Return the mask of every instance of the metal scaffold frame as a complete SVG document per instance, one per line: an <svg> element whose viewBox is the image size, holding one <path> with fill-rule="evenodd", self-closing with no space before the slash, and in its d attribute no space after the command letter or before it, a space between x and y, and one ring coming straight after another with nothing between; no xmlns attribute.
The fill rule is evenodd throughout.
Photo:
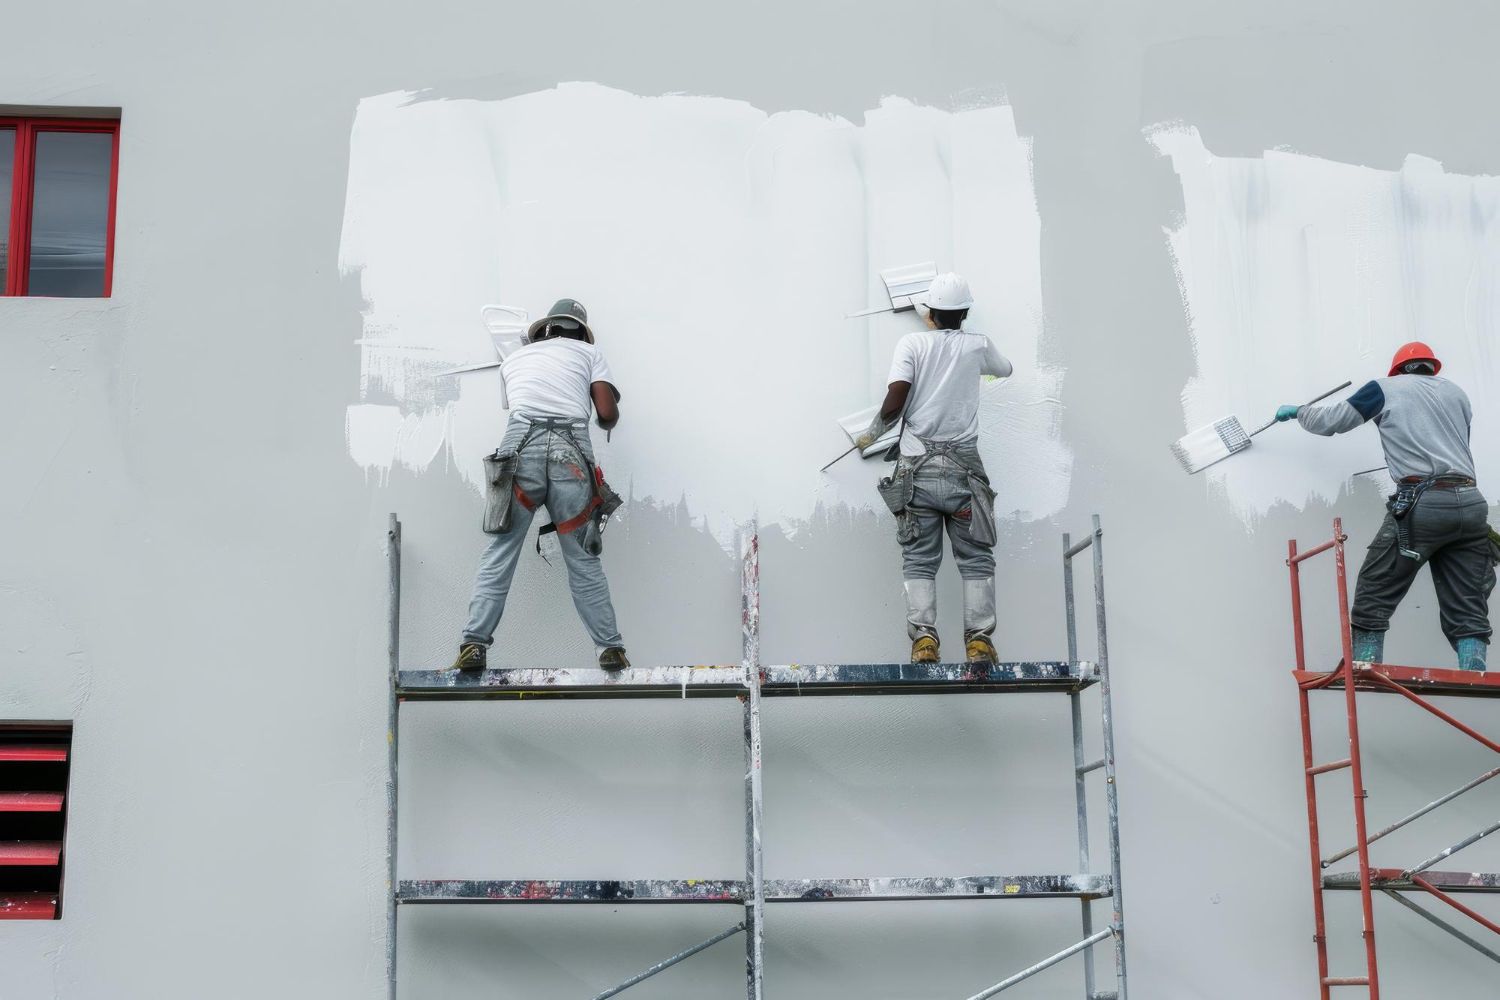
<svg viewBox="0 0 1500 1000"><path fill-rule="evenodd" d="M1083 955L1083 1000L1127 1000L1117 791L1103 578L1102 529L1096 514L1090 534L1078 543L1063 535L1063 568L1068 660L999 663L762 665L760 654L759 533L752 522L741 538L742 661L739 665L631 667L624 670L523 668L477 672L400 670L399 654L402 526L392 513L387 536L389 573L388 854L387 970L389 998L396 1000L398 911L404 906L422 904L734 904L744 908L738 923L599 993L592 1000L612 997L726 939L746 932L746 1000L764 1000L766 904L931 899L1012 899L1074 898L1080 901L1083 938L1042 961L967 998L986 1000L1075 955ZM679 879L624 881L518 880L400 880L397 869L399 727L402 703L420 701L645 698L735 697L741 702L745 759L745 871L743 879ZM939 876L896 878L766 879L763 866L762 833L761 705L764 697L985 693L1064 692L1070 699L1079 863L1078 874ZM1079 660L1072 559L1091 549L1098 653L1095 662ZM1091 874L1086 776L1096 772L1104 774L1110 862L1109 874ZM1082 691L1099 685L1102 757L1085 759ZM1114 989L1097 990L1093 947L1111 938L1114 944ZM1095 931L1094 900L1112 900L1108 925Z"/></svg>
<svg viewBox="0 0 1500 1000"><path fill-rule="evenodd" d="M1333 987L1366 987L1371 1000L1379 1000L1380 989L1373 900L1376 892L1386 896L1498 963L1500 955L1432 912L1403 897L1403 893L1424 892L1497 934L1500 926L1454 898L1455 894L1500 892L1500 874L1430 871L1434 866L1500 828L1500 823L1492 824L1408 868L1372 867L1369 846L1500 774L1500 767L1493 768L1377 831L1370 832L1366 815L1367 792L1362 765L1357 695L1362 692L1395 693L1493 751L1500 754L1500 742L1489 739L1433 704L1431 695L1500 698L1500 675L1449 669L1402 666L1353 660L1345 542L1341 519L1334 518L1332 539L1300 553L1295 539L1287 542L1296 666L1293 675L1298 685L1302 736L1320 1000L1329 1000ZM1334 669L1327 672L1308 671L1304 644L1300 563L1330 550L1334 553L1342 657ZM1366 974L1362 976L1330 976L1323 893L1331 891L1358 891L1361 901ZM1350 771L1355 843L1324 858L1320 841L1317 777L1346 769ZM1314 754L1309 693L1314 691L1342 689L1347 726L1348 757L1318 764ZM1358 865L1354 871L1326 873L1326 869L1354 855Z"/></svg>

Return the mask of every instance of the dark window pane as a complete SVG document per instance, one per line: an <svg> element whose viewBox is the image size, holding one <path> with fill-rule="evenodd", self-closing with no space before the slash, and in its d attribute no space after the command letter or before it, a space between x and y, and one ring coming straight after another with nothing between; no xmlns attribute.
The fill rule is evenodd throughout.
<svg viewBox="0 0 1500 1000"><path fill-rule="evenodd" d="M103 296L111 161L113 136L103 133L38 132L36 142L28 295L82 297Z"/></svg>
<svg viewBox="0 0 1500 1000"><path fill-rule="evenodd" d="M3 294L8 274L10 215L15 145L15 129L0 129L0 294Z"/></svg>

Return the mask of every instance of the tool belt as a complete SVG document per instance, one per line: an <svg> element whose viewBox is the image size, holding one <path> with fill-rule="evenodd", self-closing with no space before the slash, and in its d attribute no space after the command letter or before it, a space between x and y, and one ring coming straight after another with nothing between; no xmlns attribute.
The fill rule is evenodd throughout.
<svg viewBox="0 0 1500 1000"><path fill-rule="evenodd" d="M958 453L958 448L968 442L960 441L937 442L919 438L924 447L925 453L912 460L899 459L891 475L879 479L877 489L890 510L898 519L898 540L909 541L914 536L915 526L907 514L915 489L915 476L918 470L930 460L941 457L951 461L966 473L971 497L970 504L969 535L977 544L993 546L997 537L993 503L995 494L982 467L970 466Z"/></svg>
<svg viewBox="0 0 1500 1000"><path fill-rule="evenodd" d="M602 468L592 462L573 434L573 421L559 418L531 420L527 432L513 449L499 450L484 459L487 480L486 503L483 530L488 533L503 533L511 528L512 499L530 512L540 505L521 489L515 478L520 453L539 430L557 433L566 440L577 456L579 465L585 469L592 487L590 500L579 513L560 522L549 522L538 531L537 550L541 555L541 537L550 533L569 534L580 529L585 529L579 539L583 549L593 555L602 553L603 534L608 518L624 503L604 478Z"/></svg>
<svg viewBox="0 0 1500 1000"><path fill-rule="evenodd" d="M1397 482L1396 492L1387 499L1387 508L1395 524L1398 550L1402 556L1418 560L1422 559L1421 553L1412 549L1410 545L1410 528L1412 513L1423 493L1430 489L1456 489L1477 486L1473 478L1453 475L1440 475L1428 477L1407 477Z"/></svg>

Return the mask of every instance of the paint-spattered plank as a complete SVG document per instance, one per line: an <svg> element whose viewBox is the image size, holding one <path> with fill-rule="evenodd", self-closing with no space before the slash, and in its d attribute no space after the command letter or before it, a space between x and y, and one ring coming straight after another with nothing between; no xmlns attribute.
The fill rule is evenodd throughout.
<svg viewBox="0 0 1500 1000"><path fill-rule="evenodd" d="M1428 667L1416 667L1376 664L1368 671L1356 666L1356 682L1359 690L1392 692L1387 688L1374 682L1370 671L1377 672L1407 690L1421 694L1484 698L1500 698L1500 671L1484 672ZM1299 684L1304 686L1331 679L1329 673L1293 670L1293 675ZM1343 686L1341 678L1334 677L1325 687L1341 690Z"/></svg>
<svg viewBox="0 0 1500 1000"><path fill-rule="evenodd" d="M60 812L63 804L63 794L55 792L0 792L0 813L13 812Z"/></svg>
<svg viewBox="0 0 1500 1000"><path fill-rule="evenodd" d="M1104 875L1047 874L988 876L942 877L859 878L825 880L771 880L766 883L767 902L877 901L887 900L950 899L1101 898L1111 895L1111 879Z"/></svg>
<svg viewBox="0 0 1500 1000"><path fill-rule="evenodd" d="M744 881L737 880L690 879L683 880L586 881L582 880L417 880L400 882L397 897L400 903L475 903L492 904L515 903L596 903L613 904L636 903L740 903L745 897Z"/></svg>
<svg viewBox="0 0 1500 1000"><path fill-rule="evenodd" d="M608 672L595 668L517 668L468 673L457 671L402 671L399 676L399 695L406 700L434 700L576 698L580 699L734 697L745 691L743 669L738 666L659 666ZM760 685L764 696L968 693L1014 691L1074 691L1098 682L1097 666L1087 661L1024 661L981 666L964 663L800 664L763 667Z"/></svg>
<svg viewBox="0 0 1500 1000"><path fill-rule="evenodd" d="M783 903L964 899L1101 898L1111 895L1111 880L1105 875L1048 874L785 880L768 880L765 885L766 902ZM401 881L397 901L409 903L741 903L747 896L746 884L740 880L647 880L623 881L516 880L453 880L445 881Z"/></svg>
<svg viewBox="0 0 1500 1000"><path fill-rule="evenodd" d="M58 901L57 895L53 893L14 893L0 895L0 920L12 919L49 920L56 916Z"/></svg>
<svg viewBox="0 0 1500 1000"><path fill-rule="evenodd" d="M0 867L9 866L51 866L57 864L61 853L62 843L57 841L0 841Z"/></svg>
<svg viewBox="0 0 1500 1000"><path fill-rule="evenodd" d="M68 758L68 747L64 745L10 744L0 743L0 762L65 762Z"/></svg>
<svg viewBox="0 0 1500 1000"><path fill-rule="evenodd" d="M1421 873L1420 877L1442 891L1452 893L1500 893L1500 873L1485 873L1442 871L1429 871ZM1377 888L1399 891L1423 891L1413 880L1400 878L1402 869L1373 869L1372 874L1372 885ZM1343 872L1324 876L1323 885L1329 889L1359 890L1360 886L1358 872Z"/></svg>

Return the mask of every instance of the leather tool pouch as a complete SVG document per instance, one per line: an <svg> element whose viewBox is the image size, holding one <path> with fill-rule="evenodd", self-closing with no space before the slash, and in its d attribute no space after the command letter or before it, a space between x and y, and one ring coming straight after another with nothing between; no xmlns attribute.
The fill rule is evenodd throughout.
<svg viewBox="0 0 1500 1000"><path fill-rule="evenodd" d="M972 474L968 477L971 496L969 530L970 538L979 545L993 546L997 539L997 531L994 510L995 493L986 480Z"/></svg>
<svg viewBox="0 0 1500 1000"><path fill-rule="evenodd" d="M1430 484L1430 479L1415 483L1401 483L1387 501L1387 508L1395 524L1398 550L1402 556L1418 560L1422 558L1421 554L1411 548L1409 516L1425 490Z"/></svg>
<svg viewBox="0 0 1500 1000"><path fill-rule="evenodd" d="M609 518L623 503L622 499L603 478L602 471L595 467L595 490L598 503L593 515L585 525L579 529L581 533L580 542L585 551L596 556L602 553L604 532Z"/></svg>
<svg viewBox="0 0 1500 1000"><path fill-rule="evenodd" d="M511 527L514 483L518 462L517 452L502 452L498 450L483 459L486 484L486 499L481 529L486 533L497 534L507 532Z"/></svg>
<svg viewBox="0 0 1500 1000"><path fill-rule="evenodd" d="M913 497L915 487L913 467L909 463L898 462L891 475L880 478L877 483L877 489L882 499L893 514L900 515L907 509Z"/></svg>

